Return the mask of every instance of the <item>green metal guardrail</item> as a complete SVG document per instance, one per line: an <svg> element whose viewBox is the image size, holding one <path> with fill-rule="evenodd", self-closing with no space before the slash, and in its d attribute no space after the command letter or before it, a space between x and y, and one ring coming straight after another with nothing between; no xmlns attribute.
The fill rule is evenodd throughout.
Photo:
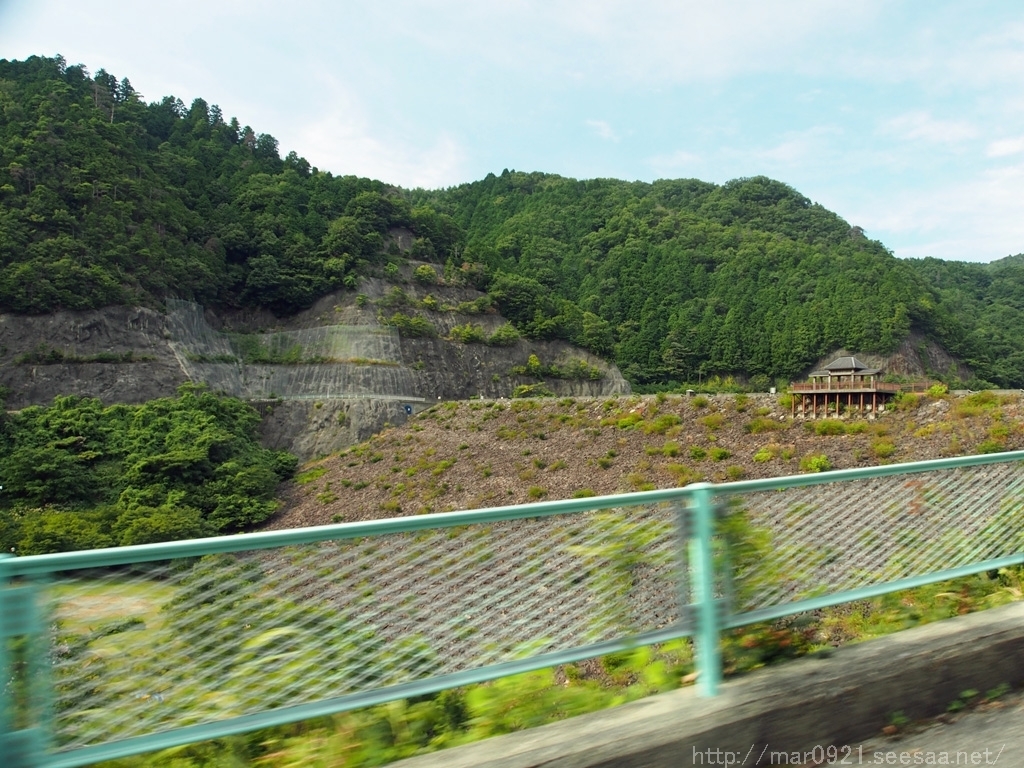
<svg viewBox="0 0 1024 768"><path fill-rule="evenodd" d="M701 694L715 695L721 677L720 630L1024 562L1024 455L1023 451L832 472L387 520L53 555L0 558L0 752L9 768L76 766L406 698L690 635L695 639Z"/></svg>

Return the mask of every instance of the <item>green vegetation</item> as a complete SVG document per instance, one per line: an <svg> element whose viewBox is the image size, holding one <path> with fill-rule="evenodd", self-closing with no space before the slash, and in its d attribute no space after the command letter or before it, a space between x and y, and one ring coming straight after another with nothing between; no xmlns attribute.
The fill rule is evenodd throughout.
<svg viewBox="0 0 1024 768"><path fill-rule="evenodd" d="M0 310L30 313L93 308L120 303L152 304L168 294L221 306L262 306L286 314L302 309L330 290L355 288L357 276L383 267L386 237L392 226L410 227L422 252L443 262L464 238L455 220L425 203L416 205L394 188L380 182L322 173L293 152L281 159L275 137L257 132L198 97L188 106L172 96L146 104L128 81L99 69L94 75L59 58L32 57L23 62L0 60L0 165L6 172L0 187ZM452 278L474 272L469 263Z"/></svg>
<svg viewBox="0 0 1024 768"><path fill-rule="evenodd" d="M811 473L829 471L832 467L831 463L825 454L812 454L802 458L799 464L801 471Z"/></svg>
<svg viewBox="0 0 1024 768"><path fill-rule="evenodd" d="M478 343L488 343L488 337L483 329L480 325L469 323L462 325L457 325L452 328L448 336L449 340L456 341L463 344Z"/></svg>
<svg viewBox="0 0 1024 768"><path fill-rule="evenodd" d="M514 375L577 380L598 380L604 378L604 372L596 366L592 365L581 359L575 358L561 365L554 364L544 365L536 354L531 354L526 365L514 366L510 369L510 374Z"/></svg>
<svg viewBox="0 0 1024 768"><path fill-rule="evenodd" d="M410 316L403 313L395 313L389 318L379 315L379 320L385 325L395 327L400 335L412 338L433 338L437 336L437 331L434 325L424 318L417 316Z"/></svg>
<svg viewBox="0 0 1024 768"><path fill-rule="evenodd" d="M289 454L262 449L257 440L258 413L241 401L213 394L194 385L183 385L177 397L155 400L139 406L104 406L96 399L60 397L49 407L32 407L7 415L0 430L0 463L3 467L3 493L0 497L0 547L22 555L171 540L239 531L267 519L277 507L274 496L278 483L293 472L297 460Z"/></svg>
<svg viewBox="0 0 1024 768"><path fill-rule="evenodd" d="M379 181L324 173L293 152L281 158L276 138L240 123L198 97L189 106L170 95L147 104L126 79L54 58L32 57L25 61L0 60L0 166L6 170L0 189L0 311L36 313L128 303L156 305L169 294L219 307L265 307L279 314L295 313L330 291L356 289L360 276L375 275L402 282L404 258L392 238L393 227L406 227L414 234L408 257L428 262L412 270L412 280L422 286L463 285L488 292L482 299L445 306L432 297L422 305L435 311L484 312L496 307L528 339L564 339L614 361L636 386L657 388L713 379L723 392L737 389L731 375L747 376L755 388L795 376L836 347L890 353L913 329L940 343L976 371L973 389L990 381L1006 387L1024 386L1024 339L1013 332L1024 320L1024 254L988 264L895 259L883 245L781 182L758 176L718 185L691 179L627 182L609 179L577 180L546 174L509 171L446 190L402 190ZM415 303L399 291L387 302ZM512 343L505 331L490 343ZM955 381L956 370L932 372Z"/></svg>

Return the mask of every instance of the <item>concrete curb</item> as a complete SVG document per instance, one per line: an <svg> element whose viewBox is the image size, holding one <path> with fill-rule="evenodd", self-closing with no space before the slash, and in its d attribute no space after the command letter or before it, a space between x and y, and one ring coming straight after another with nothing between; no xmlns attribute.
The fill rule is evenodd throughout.
<svg viewBox="0 0 1024 768"><path fill-rule="evenodd" d="M915 628L838 650L826 658L818 656L797 660L726 682L719 697L702 700L691 687L546 726L393 763L396 768L553 768L670 767L701 765L772 765L772 753L791 753L820 747L851 745L877 734L897 710L914 719L942 714L964 689L989 690L1003 684L1024 685L1024 606L1023 602ZM786 764L776 755L774 765Z"/></svg>

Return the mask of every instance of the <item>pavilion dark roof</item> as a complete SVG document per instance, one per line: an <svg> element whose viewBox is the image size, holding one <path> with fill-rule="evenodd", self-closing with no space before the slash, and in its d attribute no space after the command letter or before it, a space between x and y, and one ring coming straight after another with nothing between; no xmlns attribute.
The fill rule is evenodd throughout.
<svg viewBox="0 0 1024 768"><path fill-rule="evenodd" d="M810 375L812 377L825 377L831 374L850 373L857 373L863 375L871 375L881 373L881 369L870 369L862 362L853 356L846 356L837 358L820 370L813 371Z"/></svg>

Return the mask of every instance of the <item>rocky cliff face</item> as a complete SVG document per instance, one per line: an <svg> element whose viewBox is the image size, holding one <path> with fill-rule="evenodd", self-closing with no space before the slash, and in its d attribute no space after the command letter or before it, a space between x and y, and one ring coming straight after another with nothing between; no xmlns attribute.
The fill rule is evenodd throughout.
<svg viewBox="0 0 1024 768"><path fill-rule="evenodd" d="M895 352L889 355L883 355L840 349L826 357L821 358L811 370L819 369L839 357L853 355L868 366L881 369L884 374L925 379L939 375L953 374L958 378L965 381L973 378L973 373L967 366L953 358L941 346L917 333L911 333L899 346Z"/></svg>
<svg viewBox="0 0 1024 768"><path fill-rule="evenodd" d="M378 322L378 302L389 286L381 281L367 280L359 294L343 293L325 297L308 311L282 322L260 311L217 314L185 302L168 301L167 312L121 306L86 312L62 312L40 317L0 315L0 384L8 388L7 408L47 404L60 395L91 396L107 402L137 403L174 394L178 385L191 380L251 401L261 411L264 443L293 452L305 460L364 439L387 424L402 424L411 414L439 400L510 396L519 384L540 383L557 395L600 395L629 393L629 385L614 366L566 343L518 341L506 348L444 340L455 325L475 323L490 334L505 321L498 315L405 310L426 317L438 331L438 338L403 338ZM602 373L597 379L542 379L513 373L513 368L526 366L531 354L548 366L580 361ZM472 301L483 294L464 288L437 288L434 292L442 301ZM418 301L415 289L409 289L410 301Z"/></svg>
<svg viewBox="0 0 1024 768"><path fill-rule="evenodd" d="M75 395L97 397L107 402L139 403L151 399L174 394L176 387L189 380L169 345L170 334L167 315L144 308L111 307L102 310L82 312L60 312L44 316L0 315L0 384L8 388L7 407L13 409L50 403L58 395Z"/></svg>

